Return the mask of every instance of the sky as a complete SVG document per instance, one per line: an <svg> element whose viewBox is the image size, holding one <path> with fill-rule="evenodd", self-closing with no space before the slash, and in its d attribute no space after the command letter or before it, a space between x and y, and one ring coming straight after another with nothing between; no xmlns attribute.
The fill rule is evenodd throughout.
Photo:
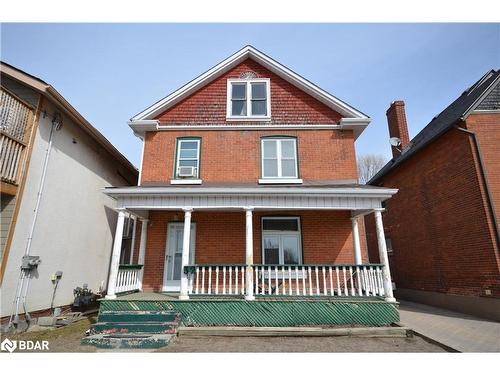
<svg viewBox="0 0 500 375"><path fill-rule="evenodd" d="M405 100L410 139L414 137L429 121L490 69L500 69L500 24L210 24L24 24L2 23L1 28L1 60L40 78L53 86L96 128L106 137L137 167L140 161L141 144L126 123L133 116L245 46L250 44L325 90L370 116L373 120L356 142L357 155L376 153L390 159L389 138L385 113L391 102L397 100Z"/></svg>

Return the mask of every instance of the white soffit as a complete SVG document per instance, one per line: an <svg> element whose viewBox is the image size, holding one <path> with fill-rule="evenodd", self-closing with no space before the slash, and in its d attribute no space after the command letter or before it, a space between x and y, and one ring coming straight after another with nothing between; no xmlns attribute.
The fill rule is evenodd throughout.
<svg viewBox="0 0 500 375"><path fill-rule="evenodd" d="M250 58L300 89L323 103L347 118L368 119L366 115L337 98L305 79L281 64L251 46L247 46L242 49L188 83L138 114L131 119L132 122L152 119L202 87L211 82L246 59Z"/></svg>

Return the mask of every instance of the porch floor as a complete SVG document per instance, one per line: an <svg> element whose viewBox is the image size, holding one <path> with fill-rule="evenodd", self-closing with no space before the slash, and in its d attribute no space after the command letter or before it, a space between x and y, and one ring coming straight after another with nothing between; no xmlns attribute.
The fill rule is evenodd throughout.
<svg viewBox="0 0 500 375"><path fill-rule="evenodd" d="M369 297L365 296L351 297L317 295L307 296L274 295L270 296L266 295L255 295L255 301L319 301L352 302L381 302L386 303L383 297L371 296ZM170 292L137 292L133 293L118 295L116 300L129 301L179 301L178 297L180 293ZM190 299L182 302L197 301L245 301L244 296L228 295L219 294L217 295L190 295Z"/></svg>

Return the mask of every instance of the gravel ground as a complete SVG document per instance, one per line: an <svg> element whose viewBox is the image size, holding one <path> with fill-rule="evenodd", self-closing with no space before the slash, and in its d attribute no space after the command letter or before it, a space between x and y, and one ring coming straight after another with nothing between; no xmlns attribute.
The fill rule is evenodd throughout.
<svg viewBox="0 0 500 375"><path fill-rule="evenodd" d="M156 350L156 352L444 352L444 349L417 336L410 338L372 338L350 337L231 337L209 336L181 336L175 338L168 347ZM49 340L49 352L97 352L93 346L80 346L80 339L84 337L84 333L95 320L94 316L87 319L81 320L66 327L53 330L44 330L3 336L18 340ZM122 352L133 352L133 350L118 350ZM111 352L107 350L97 350L101 352ZM144 350L137 350L137 352L144 352Z"/></svg>
<svg viewBox="0 0 500 375"><path fill-rule="evenodd" d="M350 337L230 337L208 336L179 336L165 348L159 349L160 352L446 352L441 347L428 342L417 336L410 338L372 338Z"/></svg>

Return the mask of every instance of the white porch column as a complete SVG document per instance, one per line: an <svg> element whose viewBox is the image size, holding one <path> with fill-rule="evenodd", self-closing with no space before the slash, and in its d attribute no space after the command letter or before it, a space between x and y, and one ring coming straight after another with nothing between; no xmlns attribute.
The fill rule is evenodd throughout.
<svg viewBox="0 0 500 375"><path fill-rule="evenodd" d="M249 301L255 300L255 296L253 294L253 231L252 212L253 208L249 207L245 208L246 216L246 277L246 292L245 299Z"/></svg>
<svg viewBox="0 0 500 375"><path fill-rule="evenodd" d="M188 275L184 271L184 267L189 264L190 237L191 227L191 217L192 209L188 208L184 210L184 224L183 239L181 275L181 282L179 299L184 300L189 299L188 292Z"/></svg>
<svg viewBox="0 0 500 375"><path fill-rule="evenodd" d="M109 276L107 288L107 292L106 299L115 299L116 297L115 292L120 260L122 242L125 216L126 215L124 210L119 210L118 215L112 254Z"/></svg>
<svg viewBox="0 0 500 375"><path fill-rule="evenodd" d="M379 256L381 264L383 264L383 278L385 294L385 300L389 302L394 302L396 301L393 295L392 283L388 258L385 237L381 211L382 213L383 209L375 209L374 213L375 217L377 238L378 242Z"/></svg>
<svg viewBox="0 0 500 375"><path fill-rule="evenodd" d="M139 288L142 292L142 288L144 269L145 255L147 236L147 232L149 220L147 219L141 219L141 231L140 244L138 258L138 264L142 264L142 267L139 274Z"/></svg>
<svg viewBox="0 0 500 375"><path fill-rule="evenodd" d="M361 250L360 245L359 230L358 223L358 219L356 216L351 218L352 224L352 228L354 247L354 252L355 264L359 265L362 264Z"/></svg>

